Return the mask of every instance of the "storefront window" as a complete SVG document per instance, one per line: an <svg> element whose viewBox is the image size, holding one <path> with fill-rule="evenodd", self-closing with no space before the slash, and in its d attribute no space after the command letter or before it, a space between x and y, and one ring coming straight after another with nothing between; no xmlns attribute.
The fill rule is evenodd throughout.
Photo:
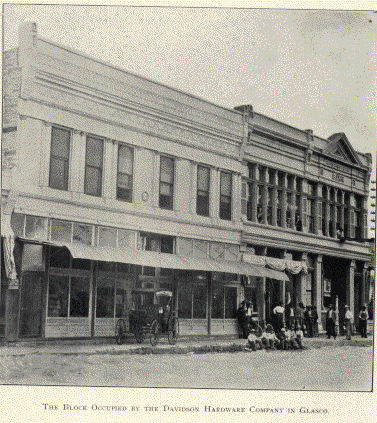
<svg viewBox="0 0 377 423"><path fill-rule="evenodd" d="M222 286L217 287L215 286L212 291L212 318L219 319L224 318L224 287Z"/></svg>
<svg viewBox="0 0 377 423"><path fill-rule="evenodd" d="M224 287L225 295L225 318L235 318L236 316L237 304L237 288L235 287Z"/></svg>
<svg viewBox="0 0 377 423"><path fill-rule="evenodd" d="M178 314L180 318L195 319L206 319L207 299L207 289L206 285L192 284L191 278L185 283L180 283L179 291L178 296Z"/></svg>
<svg viewBox="0 0 377 423"><path fill-rule="evenodd" d="M63 247L52 247L51 245L50 250L50 267L55 268L69 268L71 264L71 256L68 249Z"/></svg>
<svg viewBox="0 0 377 423"><path fill-rule="evenodd" d="M89 279L80 277L71 277L70 302L70 317L88 317L89 313Z"/></svg>
<svg viewBox="0 0 377 423"><path fill-rule="evenodd" d="M111 279L104 279L100 278L97 282L97 287L96 310L96 317L99 318L114 317L114 309L115 281Z"/></svg>
<svg viewBox="0 0 377 423"><path fill-rule="evenodd" d="M207 287L204 285L194 285L193 288L193 318L196 319L205 319L206 317L207 301Z"/></svg>
<svg viewBox="0 0 377 423"><path fill-rule="evenodd" d="M69 276L59 276L51 275L49 279L48 309L48 317L68 317L68 306L69 284Z"/></svg>
<svg viewBox="0 0 377 423"><path fill-rule="evenodd" d="M124 288L127 286L127 283L123 281L117 281L116 298L116 317L125 317L128 310L129 305L128 302L127 289Z"/></svg>

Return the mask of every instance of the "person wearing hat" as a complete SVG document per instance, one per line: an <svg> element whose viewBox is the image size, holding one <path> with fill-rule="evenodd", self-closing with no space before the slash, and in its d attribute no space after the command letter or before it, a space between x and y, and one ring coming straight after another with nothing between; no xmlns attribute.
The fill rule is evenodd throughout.
<svg viewBox="0 0 377 423"><path fill-rule="evenodd" d="M335 328L336 324L336 317L334 308L332 304L330 304L328 310L326 314L326 328L327 338L330 339L332 335L336 340L336 332Z"/></svg>
<svg viewBox="0 0 377 423"><path fill-rule="evenodd" d="M240 338L242 337L245 339L247 339L248 333L247 323L246 316L246 309L247 311L246 301L242 301L237 311L237 319L239 326L242 331L242 336L240 334Z"/></svg>
<svg viewBox="0 0 377 423"><path fill-rule="evenodd" d="M281 330L284 326L284 312L285 312L282 301L281 303L280 301L277 306L273 309L273 313L275 317L275 328L276 332L280 332Z"/></svg>
<svg viewBox="0 0 377 423"><path fill-rule="evenodd" d="M363 338L367 338L367 321L369 317L367 309L368 308L364 305L361 310L359 314L359 322L361 337Z"/></svg>
<svg viewBox="0 0 377 423"><path fill-rule="evenodd" d="M346 338L347 340L351 340L351 326L353 319L353 315L349 309L348 305L345 305L345 312L344 323L346 331Z"/></svg>

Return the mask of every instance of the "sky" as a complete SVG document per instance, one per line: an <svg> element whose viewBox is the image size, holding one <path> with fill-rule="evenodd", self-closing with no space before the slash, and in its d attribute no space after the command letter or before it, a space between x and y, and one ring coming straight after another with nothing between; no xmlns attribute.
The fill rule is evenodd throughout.
<svg viewBox="0 0 377 423"><path fill-rule="evenodd" d="M344 132L356 151L373 153L374 168L377 134L377 13L370 11L207 8L42 5L5 4L3 10L3 37L4 49L15 47L18 42L18 27L21 22L36 21L41 36L69 46L135 73L184 91L228 108L243 104L252 104L255 111L301 129L313 129L316 135L325 138L336 132Z"/></svg>

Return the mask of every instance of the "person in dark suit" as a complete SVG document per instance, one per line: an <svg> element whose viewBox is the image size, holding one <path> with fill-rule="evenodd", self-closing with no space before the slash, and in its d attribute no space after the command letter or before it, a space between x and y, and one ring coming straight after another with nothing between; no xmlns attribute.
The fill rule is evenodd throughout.
<svg viewBox="0 0 377 423"><path fill-rule="evenodd" d="M247 340L248 334L247 328L246 309L246 302L242 301L240 304L239 308L237 310L237 320L240 328L242 332L242 337Z"/></svg>
<svg viewBox="0 0 377 423"><path fill-rule="evenodd" d="M367 321L369 316L368 315L367 307L364 305L361 310L359 314L359 322L361 337L363 338L367 338Z"/></svg>
<svg viewBox="0 0 377 423"><path fill-rule="evenodd" d="M326 314L326 328L327 338L330 339L332 335L336 340L336 332L335 328L336 324L336 317L334 308L332 304L331 303Z"/></svg>
<svg viewBox="0 0 377 423"><path fill-rule="evenodd" d="M312 306L312 308L310 312L310 319L312 320L313 334L313 335L317 335L318 333L318 313L316 307L317 306Z"/></svg>

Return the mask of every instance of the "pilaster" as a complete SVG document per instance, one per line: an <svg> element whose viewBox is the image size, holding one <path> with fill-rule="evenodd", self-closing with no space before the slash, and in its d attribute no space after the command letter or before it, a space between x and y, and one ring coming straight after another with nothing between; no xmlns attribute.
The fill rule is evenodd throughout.
<svg viewBox="0 0 377 423"><path fill-rule="evenodd" d="M355 260L351 260L349 263L347 271L346 297L347 305L348 305L350 310L354 315L355 317L354 300L354 277L355 269L356 265Z"/></svg>
<svg viewBox="0 0 377 423"><path fill-rule="evenodd" d="M319 317L318 324L318 329L320 333L323 330L321 317L322 303L322 265L323 255L317 255L314 260L313 289L313 305L316 306Z"/></svg>

